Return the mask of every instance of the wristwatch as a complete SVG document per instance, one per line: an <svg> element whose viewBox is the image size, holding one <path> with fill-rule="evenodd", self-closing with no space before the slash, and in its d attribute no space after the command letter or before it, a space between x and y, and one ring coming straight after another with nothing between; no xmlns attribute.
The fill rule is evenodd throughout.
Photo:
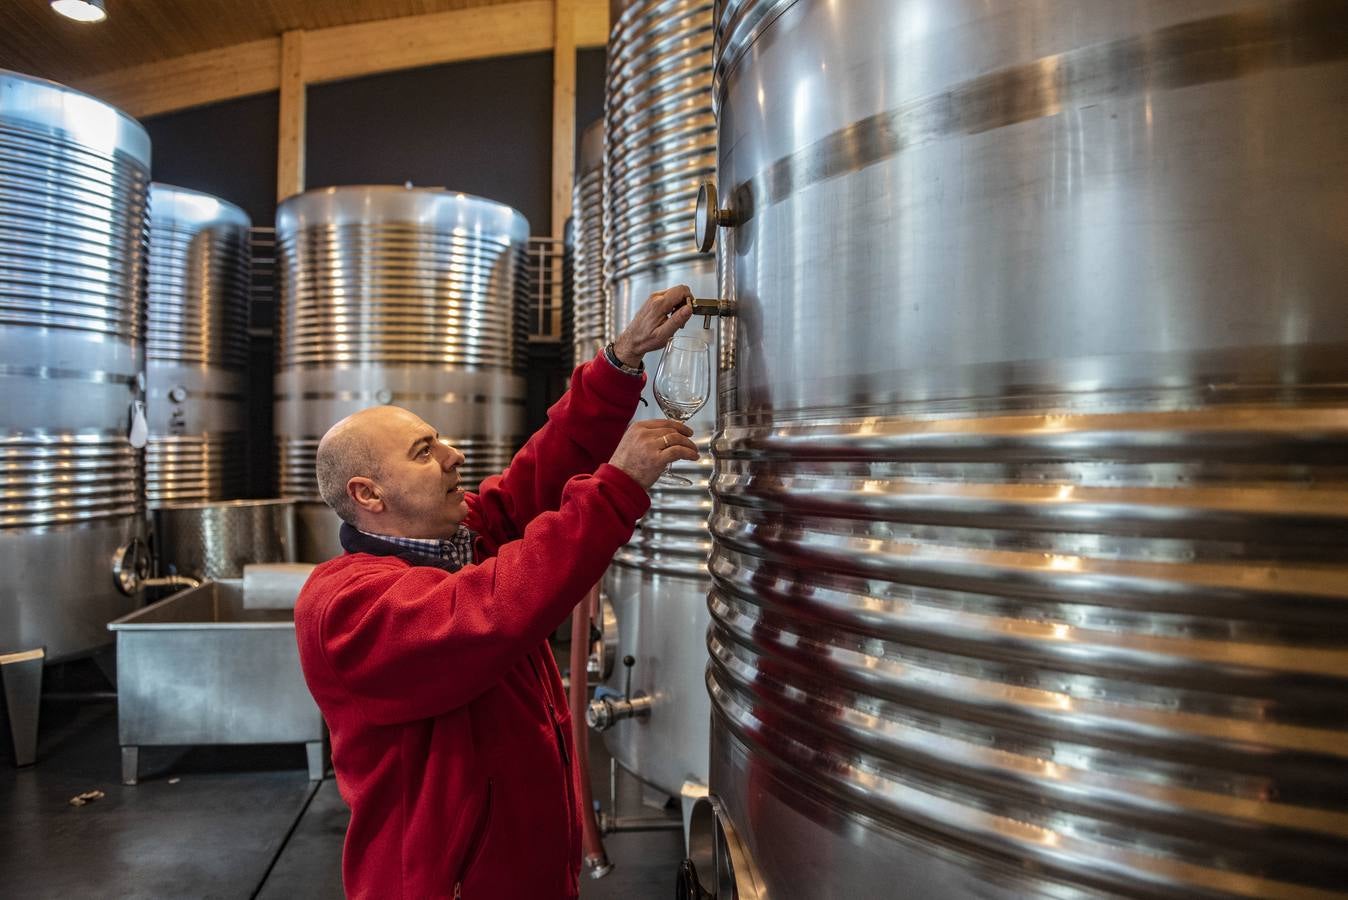
<svg viewBox="0 0 1348 900"><path fill-rule="evenodd" d="M644 371L644 361L638 363L638 367L632 367L625 364L620 360L616 353L614 343L610 342L604 348L604 353L608 361L615 367L627 374L634 376L640 376Z"/></svg>

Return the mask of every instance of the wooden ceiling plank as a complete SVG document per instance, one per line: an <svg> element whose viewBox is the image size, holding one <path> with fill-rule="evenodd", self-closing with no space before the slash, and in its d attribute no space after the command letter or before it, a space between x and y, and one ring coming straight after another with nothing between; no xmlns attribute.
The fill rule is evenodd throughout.
<svg viewBox="0 0 1348 900"><path fill-rule="evenodd" d="M513 0L120 0L110 4L108 20L92 26L72 22L54 13L45 0L0 0L0 67L12 68L68 84L115 70L273 37L289 30L309 30L391 18L508 3Z"/></svg>

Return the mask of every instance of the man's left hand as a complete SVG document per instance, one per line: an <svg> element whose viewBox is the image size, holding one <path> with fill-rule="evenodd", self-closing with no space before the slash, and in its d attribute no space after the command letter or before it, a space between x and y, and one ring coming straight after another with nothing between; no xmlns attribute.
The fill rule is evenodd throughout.
<svg viewBox="0 0 1348 900"><path fill-rule="evenodd" d="M622 363L634 368L638 366L646 353L664 346L678 329L682 327L692 316L692 291L685 285L677 285L664 291L652 294L614 342L614 353Z"/></svg>

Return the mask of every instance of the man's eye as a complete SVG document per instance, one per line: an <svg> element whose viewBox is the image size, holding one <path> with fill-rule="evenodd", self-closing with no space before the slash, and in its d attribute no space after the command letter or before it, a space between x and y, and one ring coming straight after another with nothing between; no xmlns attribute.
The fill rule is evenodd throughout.
<svg viewBox="0 0 1348 900"><path fill-rule="evenodd" d="M430 451L429 447L423 447L418 454L419 457L426 457L430 455Z"/></svg>

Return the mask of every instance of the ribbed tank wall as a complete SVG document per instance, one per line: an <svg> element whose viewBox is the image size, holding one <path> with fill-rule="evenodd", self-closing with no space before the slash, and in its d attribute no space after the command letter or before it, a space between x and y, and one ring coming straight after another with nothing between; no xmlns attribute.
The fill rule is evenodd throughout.
<svg viewBox="0 0 1348 900"><path fill-rule="evenodd" d="M564 368L568 366L574 367L575 321L574 289L576 281L576 223L575 216L570 216L564 225L563 242L564 247L563 260L563 293L562 328L560 336L561 350L560 356Z"/></svg>
<svg viewBox="0 0 1348 900"><path fill-rule="evenodd" d="M582 147L573 189L573 248L572 252L573 366L595 357L596 353L614 337L609 319L610 311L605 297L603 275L603 121L598 121L587 127L582 136Z"/></svg>
<svg viewBox="0 0 1348 900"><path fill-rule="evenodd" d="M1348 391L1348 254L1348 17L1332 2L984 2L728 0L718 6L719 189L733 225L720 231L721 290L737 311L724 339L714 492L709 689L713 699L712 784L771 896L888 896L896 884L917 897L1343 897L1348 880Z"/></svg>
<svg viewBox="0 0 1348 900"><path fill-rule="evenodd" d="M207 194L157 183L151 185L147 325L147 400L150 434L146 457L146 492L151 509L170 503L194 503L233 499L243 494L246 469L249 270L249 218L240 208Z"/></svg>
<svg viewBox="0 0 1348 900"><path fill-rule="evenodd" d="M715 297L714 259L696 252L690 235L699 185L715 173L715 125L712 109L712 3L708 0L647 0L627 4L612 28L608 53L602 199L604 285L611 333L620 333L652 292L686 283L698 297ZM630 541L617 555L604 581L604 594L615 612L619 631L619 653L635 656L632 688L661 698L648 720L619 722L604 737L616 760L640 777L674 795L688 779L706 783L708 703L704 687L707 572L710 457L709 448L715 417L713 399L688 422L704 455L698 463L677 462L673 469L694 482L690 488L654 486L651 509ZM662 353L656 349L644 359L648 380L641 416L661 417L649 385ZM619 665L608 686L623 691L625 674ZM700 319L685 327L700 330Z"/></svg>
<svg viewBox="0 0 1348 900"><path fill-rule="evenodd" d="M114 588L111 561L117 549L138 535L143 511L143 454L127 440L134 405L143 399L145 354L144 299L149 139L138 123L106 104L53 83L0 70L0 390L8 400L0 406L0 588L0 650L46 648L49 659L79 653L109 641L104 625L136 604Z"/></svg>
<svg viewBox="0 0 1348 900"><path fill-rule="evenodd" d="M281 301L275 421L281 496L298 499L299 559L313 562L341 552L336 542L336 518L318 498L314 463L318 440L333 423L359 409L386 403L409 409L437 428L466 458L461 475L470 486L503 469L523 439L528 287L524 272L528 224L516 210L491 201L441 190L374 186L329 188L292 197L277 210L277 251Z"/></svg>

